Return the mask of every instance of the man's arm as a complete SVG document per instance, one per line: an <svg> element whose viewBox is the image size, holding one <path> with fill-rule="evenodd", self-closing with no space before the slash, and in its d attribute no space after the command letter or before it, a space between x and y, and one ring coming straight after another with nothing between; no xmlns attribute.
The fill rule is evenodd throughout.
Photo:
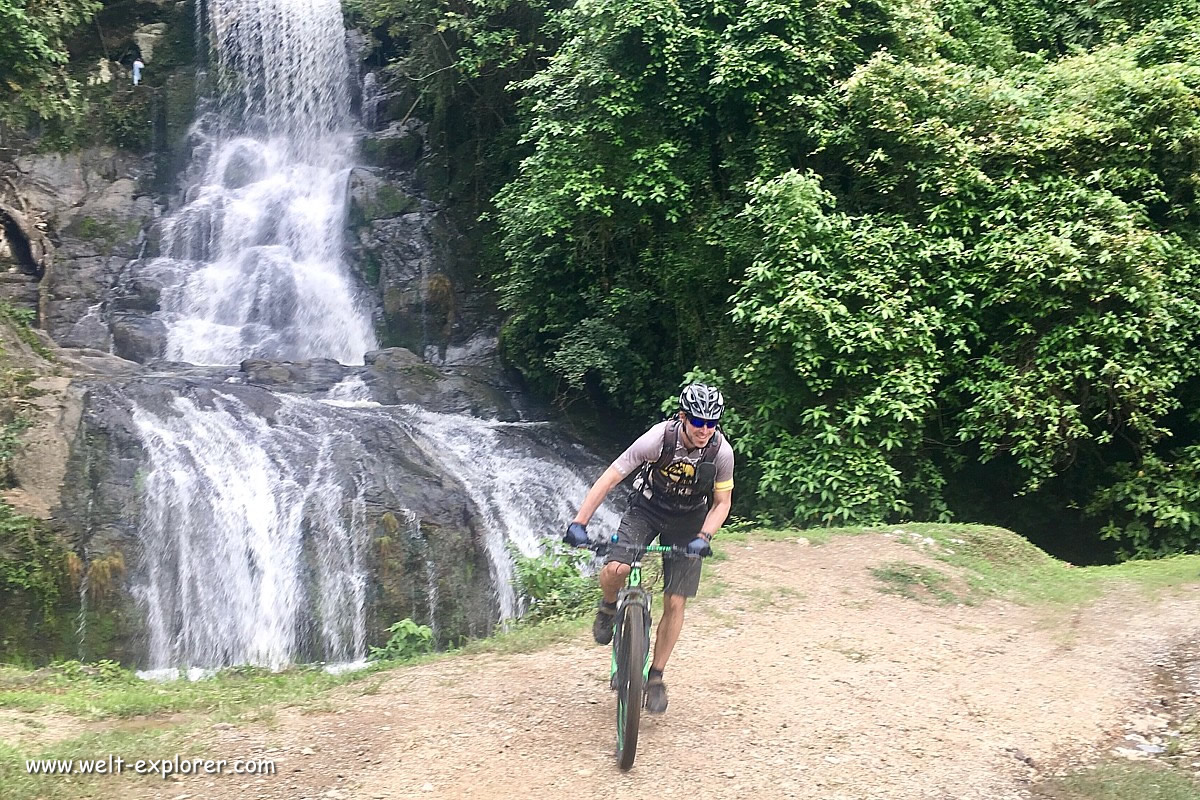
<svg viewBox="0 0 1200 800"><path fill-rule="evenodd" d="M700 531L711 539L719 530L726 520L731 510L732 496L732 489L713 491L713 504L708 512Z"/></svg>
<svg viewBox="0 0 1200 800"><path fill-rule="evenodd" d="M624 476L611 466L597 479L588 492L573 522L586 525L612 488L622 481Z"/></svg>

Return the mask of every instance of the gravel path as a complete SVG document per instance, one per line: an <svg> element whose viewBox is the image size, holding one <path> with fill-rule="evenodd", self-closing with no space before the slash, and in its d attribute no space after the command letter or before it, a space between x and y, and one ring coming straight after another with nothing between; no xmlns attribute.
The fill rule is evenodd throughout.
<svg viewBox="0 0 1200 800"><path fill-rule="evenodd" d="M273 757L279 773L270 777L186 777L168 784L126 786L123 796L190 798L553 798L808 798L818 800L988 800L1028 797L1027 786L1040 775L1107 749L1125 717L1154 691L1152 663L1178 642L1196 633L1200 588L1183 590L1152 607L1141 597L1110 597L1083 612L1054 615L996 601L973 607L933 606L878 592L867 568L888 561L923 562L922 554L884 534L840 539L819 548L786 542L729 545L729 559L713 564L667 672L671 708L661 717L644 717L637 764L629 774L619 772L612 756L615 699L607 687L607 652L585 636L534 654L460 657L396 671L340 689L321 710L282 710L271 724L207 729L191 744L206 757Z"/></svg>

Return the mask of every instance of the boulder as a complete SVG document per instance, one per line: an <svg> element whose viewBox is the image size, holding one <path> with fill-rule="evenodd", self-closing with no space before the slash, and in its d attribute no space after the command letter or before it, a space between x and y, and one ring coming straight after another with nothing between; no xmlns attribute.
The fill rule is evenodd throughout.
<svg viewBox="0 0 1200 800"><path fill-rule="evenodd" d="M115 354L127 360L145 363L161 358L165 354L168 331L165 324L160 320L155 318L118 312L113 315L109 325Z"/></svg>
<svg viewBox="0 0 1200 800"><path fill-rule="evenodd" d="M152 62L155 52L162 44L167 36L168 24L164 22L159 22L140 26L134 32L132 36L139 49L141 57L144 63L148 64Z"/></svg>

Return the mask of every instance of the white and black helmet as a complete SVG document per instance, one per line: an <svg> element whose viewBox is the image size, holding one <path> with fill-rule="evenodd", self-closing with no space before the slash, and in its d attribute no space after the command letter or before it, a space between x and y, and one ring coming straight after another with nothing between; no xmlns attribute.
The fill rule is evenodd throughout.
<svg viewBox="0 0 1200 800"><path fill-rule="evenodd" d="M698 383L694 383L686 387L680 395L679 402L682 409L694 417L711 420L716 420L720 418L725 408L724 398L721 392L713 387Z"/></svg>

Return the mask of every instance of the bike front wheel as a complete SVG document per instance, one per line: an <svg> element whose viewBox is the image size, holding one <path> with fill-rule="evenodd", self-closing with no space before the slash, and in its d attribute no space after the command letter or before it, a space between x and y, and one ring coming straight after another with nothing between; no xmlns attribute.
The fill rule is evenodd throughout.
<svg viewBox="0 0 1200 800"><path fill-rule="evenodd" d="M628 605L623 610L623 618L618 633L619 637L617 667L617 755L620 768L625 771L632 767L636 755L641 711L643 706L644 670L648 655L648 644L644 609L637 605Z"/></svg>

